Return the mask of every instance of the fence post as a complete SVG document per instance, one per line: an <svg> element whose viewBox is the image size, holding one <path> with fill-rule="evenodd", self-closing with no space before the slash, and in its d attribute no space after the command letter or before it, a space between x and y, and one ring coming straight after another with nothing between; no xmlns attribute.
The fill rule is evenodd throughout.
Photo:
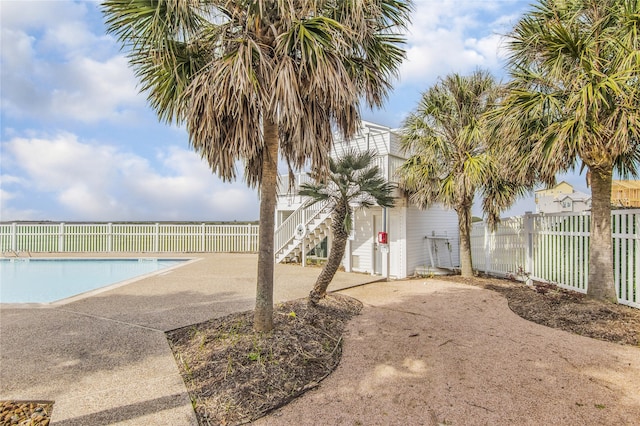
<svg viewBox="0 0 640 426"><path fill-rule="evenodd" d="M64 242L64 224L62 221L59 225L58 230L58 250L59 252L63 252L65 251Z"/></svg>
<svg viewBox="0 0 640 426"><path fill-rule="evenodd" d="M246 234L245 243L245 251L250 252L252 248L252 231L251 233L252 226L251 224L247 224Z"/></svg>
<svg viewBox="0 0 640 426"><path fill-rule="evenodd" d="M525 252L525 259L526 263L524 272L530 275L533 275L533 266L534 268L533 259L533 224L534 218L532 212L525 212L524 219L525 243L526 241Z"/></svg>
<svg viewBox="0 0 640 426"><path fill-rule="evenodd" d="M156 254L159 250L159 223L155 223L155 229L154 248L154 252L156 252Z"/></svg>
<svg viewBox="0 0 640 426"><path fill-rule="evenodd" d="M13 222L11 228L11 250L15 252L17 249L17 223Z"/></svg>
<svg viewBox="0 0 640 426"><path fill-rule="evenodd" d="M113 242L112 244L113 236L112 223L108 223L107 226L107 252L112 252L113 248Z"/></svg>
<svg viewBox="0 0 640 426"><path fill-rule="evenodd" d="M203 252L205 251L205 223L202 223L201 226L201 238L200 251Z"/></svg>

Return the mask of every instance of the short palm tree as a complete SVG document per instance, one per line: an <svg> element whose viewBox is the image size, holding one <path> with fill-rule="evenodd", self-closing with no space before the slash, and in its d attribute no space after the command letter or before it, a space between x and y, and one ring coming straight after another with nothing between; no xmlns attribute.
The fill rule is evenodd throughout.
<svg viewBox="0 0 640 426"><path fill-rule="evenodd" d="M309 296L309 302L314 305L325 296L328 287L340 265L344 256L346 244L351 231L354 208L368 208L376 205L384 207L393 207L393 185L381 176L379 167L375 163L376 153L372 151L357 152L352 149L336 160L330 157L329 164L329 172L326 177L322 177L314 183L303 183L299 192L301 196L310 197L307 206L320 202L327 202L326 208L332 210L331 221L331 227L333 239L327 262L324 266Z"/></svg>
<svg viewBox="0 0 640 426"><path fill-rule="evenodd" d="M497 112L505 140L509 141L515 158L520 158L521 169L534 169L541 180L549 184L554 183L556 173L569 170L579 164L590 172L592 191L591 227L588 294L597 298L616 301L613 268L610 209L612 176L615 170L624 176L637 176L640 159L640 2L632 0L543 0L520 19L512 33L509 45L510 57L508 68L512 78L504 104Z"/></svg>
<svg viewBox="0 0 640 426"><path fill-rule="evenodd" d="M251 187L258 186L260 191L260 226L256 305L253 328L257 331L269 331L273 326L274 218L275 214L278 158L282 155L291 168L298 169L310 163L314 170L326 170L335 129L345 137L353 135L359 122L359 109L362 98L370 106L380 106L390 89L390 79L395 75L404 55L402 48L404 38L397 32L408 24L411 1L394 0L310 1L288 0L104 0L103 9L109 32L115 35L129 51L131 62L153 109L161 120L186 125L191 145L223 180L236 178L236 163L244 165L244 178Z"/></svg>
<svg viewBox="0 0 640 426"><path fill-rule="evenodd" d="M498 221L500 212L508 207L527 189L527 185L518 185L508 179L505 165L499 161L499 149L491 143L492 132L484 115L493 108L500 93L500 88L491 75L485 71L479 70L468 76L448 75L424 93L417 107L404 122L402 130L402 142L405 149L413 155L397 170L401 186L409 195L411 200L423 209L432 203L440 203L455 210L459 220L461 276L473 276L470 237L473 201L476 194L483 194L483 208L492 227Z"/></svg>

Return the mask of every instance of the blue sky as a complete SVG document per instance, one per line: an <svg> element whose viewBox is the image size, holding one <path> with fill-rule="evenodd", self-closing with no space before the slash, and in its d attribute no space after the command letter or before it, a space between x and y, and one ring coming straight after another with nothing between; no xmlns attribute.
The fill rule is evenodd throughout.
<svg viewBox="0 0 640 426"><path fill-rule="evenodd" d="M256 191L248 189L242 181L222 183L189 147L185 129L160 123L147 105L145 95L139 93L136 79L116 41L106 34L98 1L34 0L2 0L0 4L1 38L0 220L106 221L253 220L258 219L258 199ZM362 110L364 119L396 128L418 102L420 95L442 76L452 72L468 73L479 67L486 68L503 79L503 37L528 7L529 1L505 0L418 0L408 38L407 55L394 90L384 108L376 111ZM519 201L508 214L518 214L535 209L532 197ZM561 177L586 193L583 176Z"/></svg>

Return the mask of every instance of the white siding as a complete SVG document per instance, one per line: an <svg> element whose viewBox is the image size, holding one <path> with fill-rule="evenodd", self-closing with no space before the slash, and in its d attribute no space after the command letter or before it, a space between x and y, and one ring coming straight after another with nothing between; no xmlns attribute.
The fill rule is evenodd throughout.
<svg viewBox="0 0 640 426"><path fill-rule="evenodd" d="M413 205L408 206L401 200L396 200L396 207L388 210L389 268L389 277L400 279L414 275L417 267L430 267L431 265L427 244L428 240L424 237L434 235L448 237L451 248L451 260L454 266L459 266L459 238L457 224L457 216L454 211L435 206L426 210L421 210ZM379 220L383 216L381 207L356 211L355 222L354 239L351 243L352 269L356 272L372 273L374 266L374 243L376 242L374 234L374 216ZM449 263L449 255L440 246L439 257Z"/></svg>
<svg viewBox="0 0 640 426"><path fill-rule="evenodd" d="M406 155L401 148L400 136L398 134L394 133L390 133L390 155L397 156L402 158L406 158Z"/></svg>
<svg viewBox="0 0 640 426"><path fill-rule="evenodd" d="M407 277L406 258L406 215L407 211L406 207L399 206L389 210L388 239L389 237L389 273L390 277L399 279Z"/></svg>
<svg viewBox="0 0 640 426"><path fill-rule="evenodd" d="M457 215L454 210L446 209L439 205L436 205L426 210L421 210L411 204L407 209L407 271L408 275L414 274L417 267L427 267L432 266L430 260L428 246L428 240L424 237L434 235L447 237L451 247L451 258L454 265L459 266L459 235L457 221ZM441 258L448 260L449 253L443 253L442 248L439 253Z"/></svg>

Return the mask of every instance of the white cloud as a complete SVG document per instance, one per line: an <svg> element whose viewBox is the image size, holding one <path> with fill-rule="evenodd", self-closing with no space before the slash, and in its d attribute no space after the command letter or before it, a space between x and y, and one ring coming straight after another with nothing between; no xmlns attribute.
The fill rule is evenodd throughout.
<svg viewBox="0 0 640 426"><path fill-rule="evenodd" d="M96 122L102 120L116 121L133 119L130 115L135 107L145 107L144 97L138 94L134 75L132 70L128 67L126 58L122 56L117 56L102 62L87 58L78 58L57 68L54 72L58 77L57 81L62 82L61 86L51 92L51 114L60 115L85 122Z"/></svg>
<svg viewBox="0 0 640 426"><path fill-rule="evenodd" d="M137 92L135 75L112 38L95 32L98 28L89 28L90 15L98 15L97 4L86 3L37 1L23 3L17 2L2 3L2 76L3 90L2 109L12 116L39 119L77 121L85 123L94 123L102 121L117 122L135 120L138 112L145 109L145 97Z"/></svg>
<svg viewBox="0 0 640 426"><path fill-rule="evenodd" d="M429 86L441 77L452 72L467 73L477 68L487 68L499 75L503 54L499 49L502 37L508 30L507 25L513 21L515 15L504 11L500 15L496 2L486 1L461 1L443 0L439 1L417 1L408 37L407 59L400 69L401 85L414 85Z"/></svg>
<svg viewBox="0 0 640 426"><path fill-rule="evenodd" d="M11 167L13 174L24 173L22 180L14 180L11 193L3 195L2 212L3 220L18 220L24 217L8 217L21 211L12 204L12 194L27 191L35 196L39 194L53 194L56 206L49 206L51 211L60 211L60 218L44 217L39 219L84 220L229 220L257 219L257 195L240 183L224 184L211 173L207 165L193 152L171 146L166 152L159 153L164 167L155 167L142 157L113 147L82 142L73 134L63 133L53 137L29 138L14 138L3 145L3 167Z"/></svg>

